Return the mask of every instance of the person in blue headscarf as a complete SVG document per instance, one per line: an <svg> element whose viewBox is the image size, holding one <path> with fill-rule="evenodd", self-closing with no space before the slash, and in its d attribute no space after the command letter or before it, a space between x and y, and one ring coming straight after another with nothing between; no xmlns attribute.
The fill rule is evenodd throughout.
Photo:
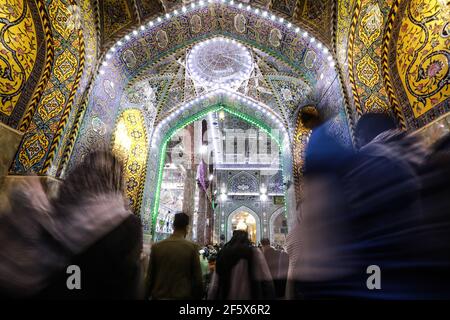
<svg viewBox="0 0 450 320"><path fill-rule="evenodd" d="M354 151L343 146L329 132L329 127L326 123L313 129L306 149L304 172L304 184L301 207L301 215L294 234L289 234L288 252L292 257L296 256L295 263L290 263L289 280L294 292L289 294L289 298L316 299L343 297L345 286L341 284L352 271L349 264L350 259L345 249L349 241L346 215L348 211L342 188L342 178L346 173L354 155ZM296 248L292 248L291 243L297 244Z"/></svg>

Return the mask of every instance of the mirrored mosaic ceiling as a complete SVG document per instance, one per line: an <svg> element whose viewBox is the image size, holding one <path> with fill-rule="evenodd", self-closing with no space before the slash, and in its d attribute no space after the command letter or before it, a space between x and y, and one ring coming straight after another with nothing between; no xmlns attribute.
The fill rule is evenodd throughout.
<svg viewBox="0 0 450 320"><path fill-rule="evenodd" d="M197 82L186 65L186 58L189 54L189 50L183 50L179 54L175 54L165 59L143 72L128 84L121 99L121 107L124 108L142 105L147 109L155 113L157 122L168 116L182 103L217 89L217 86L209 86L215 83L208 81L206 85ZM237 78L230 89L268 105L283 119L284 123L288 123L295 110L300 104L311 103L314 99L312 87L299 77L294 70L288 68L277 61L269 61L267 53L249 48L248 52L251 59L248 63L252 70L241 79ZM203 74L213 74L217 71L205 69ZM233 79L234 74L228 78Z"/></svg>
<svg viewBox="0 0 450 320"><path fill-rule="evenodd" d="M163 56L180 48L200 41L206 37L211 37L218 33L224 35L257 48L261 48L271 55L285 61L301 72L308 81L314 86L322 73L327 77L327 71L334 71L332 59L327 48L306 31L280 17L253 7L230 1L224 2L214 0L213 2L199 1L181 11L175 10L142 25L116 42L107 56L116 67L123 72L128 79L134 76L143 68L159 59Z"/></svg>
<svg viewBox="0 0 450 320"><path fill-rule="evenodd" d="M151 17L175 10L181 10L183 5L188 6L199 1L187 0L100 0L98 8L100 19L102 47L106 47L115 41L134 25ZM332 42L332 33L334 17L333 12L335 5L335 0L242 0L243 5L251 5L261 10L268 10L289 20L302 25L303 29L310 31L330 46ZM217 2L230 2L226 1L217 0ZM205 3L210 1L204 0Z"/></svg>
<svg viewBox="0 0 450 320"><path fill-rule="evenodd" d="M295 111L305 105L314 104L328 118L334 118L329 129L345 143L351 144L346 121L342 92L336 73L334 60L329 49L308 32L279 16L256 7L244 5L237 1L198 1L172 11L144 23L116 42L106 53L93 86L92 97L88 103L87 112L72 155L76 163L95 145L109 141L119 111L129 108L138 108L144 111L149 137L154 126L166 119L188 102L205 95L212 88L196 85L187 65L190 53L196 45L219 38L231 41L245 48L252 60L252 70L250 76L233 90L237 93L267 106L291 133L294 129ZM93 119L104 128L101 136L93 130Z"/></svg>
<svg viewBox="0 0 450 320"><path fill-rule="evenodd" d="M188 6L147 22L118 41L106 54L97 81L107 83L107 88L100 86L94 88L95 96L100 97L106 92L110 99L123 105L135 101L144 87L148 87L145 100L151 99L153 107L156 107L156 121L162 120L164 113L160 106L171 108L182 102L204 93L206 89L195 85L187 67L187 57L195 44L221 37L246 47L252 58L254 67L251 75L238 90L270 105L283 105L283 108L275 107L275 111L281 114L288 126L295 109L303 105L314 103L318 104L336 78L333 59L326 47L307 32L280 17L250 6L246 7L241 3L214 1L210 2L200 1L194 7ZM328 106L327 114L338 114L341 106L337 104ZM111 91L118 92L126 88L129 99L120 98ZM164 99L164 95L168 96L169 101Z"/></svg>
<svg viewBox="0 0 450 320"><path fill-rule="evenodd" d="M109 140L124 99L122 92L144 74L164 74L163 70L151 69L172 55L177 59L182 58L197 44L208 38L220 36L234 40L246 46L254 59L265 56L254 64L264 76L278 77L261 85L261 76L254 79L259 83L247 85L250 97L256 90L268 105L271 99L283 107L291 103L289 90L294 97L292 104L298 109L310 102L326 115L333 118L332 130L345 139L347 124L351 129L361 114L372 111L393 113L401 127L414 132L449 112L449 9L447 0L244 0L240 2L232 0L153 0L0 0L7 10L1 13L4 44L16 39L8 48L1 44L6 61L1 62L2 76L0 122L25 133L9 172L16 174L31 172L56 176L66 167L77 137L86 151L86 141L95 144ZM330 67L326 50L335 51L341 77ZM166 71L166 79L174 84L178 80L187 88L191 85L188 78L177 75L176 79ZM148 108L145 120L150 129L155 116L160 122L160 115ZM315 90L300 90L307 98L300 102L294 89L304 84ZM198 89L193 96L185 89L182 102L202 94ZM157 100L161 92L154 90L148 98ZM272 96L266 93L266 87L272 86L277 93ZM282 116L289 125L290 112L285 110ZM98 73L97 66L103 61L107 62ZM286 78L301 78L300 84ZM263 64L276 67L276 73ZM7 22L19 18L14 26ZM412 53L418 54L414 59L408 60ZM14 60L14 56L22 57L19 62ZM281 82L283 87L280 94L278 87ZM183 68L174 71L183 74Z"/></svg>

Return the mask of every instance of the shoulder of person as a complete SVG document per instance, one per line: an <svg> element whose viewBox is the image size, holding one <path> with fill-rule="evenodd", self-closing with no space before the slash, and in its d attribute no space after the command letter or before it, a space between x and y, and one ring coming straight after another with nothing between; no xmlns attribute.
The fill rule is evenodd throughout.
<svg viewBox="0 0 450 320"><path fill-rule="evenodd" d="M143 241L143 237L142 226L140 218L133 214L131 214L123 220L114 231L118 234L126 234L127 238L127 242L131 245L137 245L141 246Z"/></svg>
<svg viewBox="0 0 450 320"><path fill-rule="evenodd" d="M181 240L183 244L183 248L187 250L192 250L190 251L197 253L195 254L200 254L199 251L201 248L201 246L194 242L190 240L186 239L180 239L180 242Z"/></svg>
<svg viewBox="0 0 450 320"><path fill-rule="evenodd" d="M260 249L256 247L252 247L252 251L253 255L255 255L259 257L264 257L264 254L261 249Z"/></svg>
<svg viewBox="0 0 450 320"><path fill-rule="evenodd" d="M189 244L192 248L194 250L199 251L201 248L202 247L198 244L190 240L186 239L184 239L185 243Z"/></svg>
<svg viewBox="0 0 450 320"><path fill-rule="evenodd" d="M130 235L132 235L132 238L138 240L142 241L142 226L141 221L138 217L133 214L131 214L123 220L116 228L117 233L119 231L125 232Z"/></svg>
<svg viewBox="0 0 450 320"><path fill-rule="evenodd" d="M130 227L131 228L139 229L140 230L142 229L142 225L141 220L140 218L133 214L131 214L121 223Z"/></svg>
<svg viewBox="0 0 450 320"><path fill-rule="evenodd" d="M151 250L153 250L157 249L162 245L160 244L164 243L164 240L160 240L162 241L155 242L151 244Z"/></svg>

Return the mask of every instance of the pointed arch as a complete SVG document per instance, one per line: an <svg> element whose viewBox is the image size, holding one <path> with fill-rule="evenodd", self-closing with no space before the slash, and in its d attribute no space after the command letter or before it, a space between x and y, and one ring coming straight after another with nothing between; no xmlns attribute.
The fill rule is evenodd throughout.
<svg viewBox="0 0 450 320"><path fill-rule="evenodd" d="M285 214L284 207L280 207L272 213L269 219L269 238L271 243L275 242L274 241L274 235L273 228L275 220L282 214Z"/></svg>
<svg viewBox="0 0 450 320"><path fill-rule="evenodd" d="M222 110L245 121L257 126L272 138L282 151L282 170L285 175L284 167L291 168L291 153L288 133L279 120L274 114L264 111L265 107L243 98L237 94L219 90L217 93L205 96L201 99L196 99L180 108L165 120L160 122L156 127L153 133L150 144L152 147L149 153L149 161L147 167L147 176L144 194L144 206L141 207L141 216L143 221L144 231L147 240L152 237L154 224L158 214L161 185L167 145L170 140L178 131L187 125L206 116L212 112L217 112ZM291 201L286 201L286 207L292 206L295 199L291 199L285 194L286 199Z"/></svg>
<svg viewBox="0 0 450 320"><path fill-rule="evenodd" d="M244 205L243 205L234 210L230 213L228 214L227 221L227 227L226 234L227 236L226 241L230 240L232 236L232 217L242 212L247 212L255 218L256 224L256 242L259 243L261 239L261 220L257 213L248 207Z"/></svg>
<svg viewBox="0 0 450 320"><path fill-rule="evenodd" d="M259 183L257 178L251 174L245 171L241 171L232 176L228 181L228 192L235 193L259 193Z"/></svg>

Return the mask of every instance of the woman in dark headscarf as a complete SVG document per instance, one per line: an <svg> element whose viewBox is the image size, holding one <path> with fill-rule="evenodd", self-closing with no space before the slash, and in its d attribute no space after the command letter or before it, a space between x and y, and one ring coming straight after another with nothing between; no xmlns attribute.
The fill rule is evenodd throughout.
<svg viewBox="0 0 450 320"><path fill-rule="evenodd" d="M252 246L246 231L240 230L235 230L232 238L223 248L218 254L216 262L216 269L212 281L208 295L208 299L231 300L270 299L275 299L275 294L273 282L266 262L260 250Z"/></svg>
<svg viewBox="0 0 450 320"><path fill-rule="evenodd" d="M38 296L43 298L118 299L129 299L138 297L138 284L140 273L139 263L142 246L142 230L140 220L127 209L123 194L123 183L122 166L119 160L111 153L107 151L100 151L88 155L86 159L68 175L60 189L59 196L53 203L54 211L54 221L58 240L65 249L69 259L68 265L77 265L81 271L81 290L69 290L66 285L67 276L65 268L55 276L52 284Z"/></svg>

